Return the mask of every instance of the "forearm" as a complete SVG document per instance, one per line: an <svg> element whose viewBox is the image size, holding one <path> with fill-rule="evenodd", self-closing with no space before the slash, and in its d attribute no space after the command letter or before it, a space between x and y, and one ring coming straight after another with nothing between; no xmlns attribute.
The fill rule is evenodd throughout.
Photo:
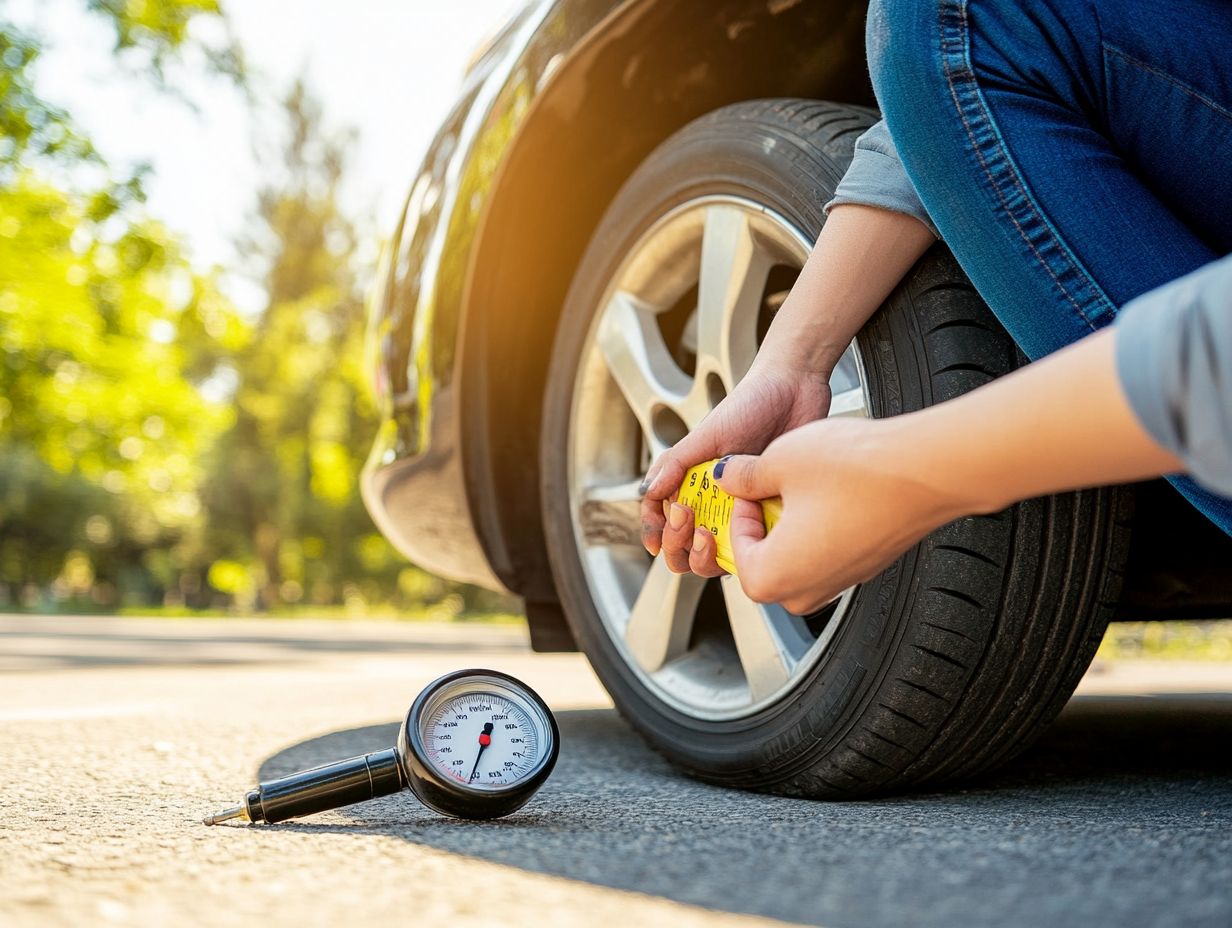
<svg viewBox="0 0 1232 928"><path fill-rule="evenodd" d="M926 410L886 421L897 433L895 444L912 457L911 469L948 503L952 516L973 512L994 512L1017 500L1091 486L1128 482L1181 470L1181 461L1153 440L1134 415L1117 374L1115 355L1116 329L1108 329L976 391Z"/></svg>
<svg viewBox="0 0 1232 928"><path fill-rule="evenodd" d="M926 226L914 217L884 209L854 204L835 205L796 283L771 325L758 356L760 363L782 365L828 376L855 335L935 239Z"/></svg>

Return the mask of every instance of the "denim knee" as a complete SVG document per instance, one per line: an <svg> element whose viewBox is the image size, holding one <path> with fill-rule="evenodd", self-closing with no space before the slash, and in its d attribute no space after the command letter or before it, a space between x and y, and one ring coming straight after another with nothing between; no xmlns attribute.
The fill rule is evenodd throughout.
<svg viewBox="0 0 1232 928"><path fill-rule="evenodd" d="M1028 88L1037 93L1051 93L1084 110L1098 109L1094 101L1105 79L1101 46L1102 28L1095 8L1086 0L1039 0L1028 5L1006 0L871 0L866 21L866 56L875 93L892 133L899 131L893 122L923 119L919 106L955 108L950 99L955 80L967 80ZM1111 17L1116 15L1117 3L1132 4L1135 0L1108 0L1099 8Z"/></svg>
<svg viewBox="0 0 1232 928"><path fill-rule="evenodd" d="M937 22L940 12L940 0L871 0L866 21L866 55L875 95L893 133L897 131L895 123L921 111L917 104L921 95L945 94L946 83L936 45L938 32L927 24ZM894 123L889 120L893 112Z"/></svg>

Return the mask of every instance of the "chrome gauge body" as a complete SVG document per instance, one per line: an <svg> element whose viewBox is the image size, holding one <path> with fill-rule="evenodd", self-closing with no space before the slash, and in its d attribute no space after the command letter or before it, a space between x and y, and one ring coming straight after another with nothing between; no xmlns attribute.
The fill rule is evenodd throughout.
<svg viewBox="0 0 1232 928"><path fill-rule="evenodd" d="M559 751L559 734L550 710L530 688L510 676L492 670L463 670L444 676L426 688L411 707L399 737L398 745L410 789L428 806L442 813L469 818L491 818L508 814L523 805L550 774Z"/></svg>

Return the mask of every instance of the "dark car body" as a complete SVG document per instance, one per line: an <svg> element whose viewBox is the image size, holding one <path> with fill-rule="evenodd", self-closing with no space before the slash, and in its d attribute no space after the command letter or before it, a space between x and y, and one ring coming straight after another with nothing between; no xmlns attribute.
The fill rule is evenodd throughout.
<svg viewBox="0 0 1232 928"><path fill-rule="evenodd" d="M573 646L556 598L542 531L538 473L539 423L553 333L575 268L603 212L629 174L662 141L694 118L728 103L766 97L806 97L869 105L874 103L864 63L864 3L840 0L546 0L521 7L473 66L421 166L371 299L371 344L384 420L362 482L365 501L384 534L408 557L432 571L524 597L536 649L566 649ZM1124 618L1197 617L1232 613L1229 541L1164 486L1152 483L1139 494L1138 530L1120 610Z"/></svg>

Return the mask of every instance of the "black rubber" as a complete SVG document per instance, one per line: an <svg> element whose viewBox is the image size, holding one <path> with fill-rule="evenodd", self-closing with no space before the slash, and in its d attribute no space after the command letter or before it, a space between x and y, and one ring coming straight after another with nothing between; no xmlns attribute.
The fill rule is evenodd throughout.
<svg viewBox="0 0 1232 928"><path fill-rule="evenodd" d="M602 625L584 582L565 494L567 439L578 360L601 295L622 257L647 227L675 205L703 194L735 193L768 205L814 237L824 221L822 209L850 160L855 139L877 116L865 108L789 99L747 102L717 110L682 129L648 157L611 204L575 276L554 348L545 406L541 468L546 534L557 586L574 634L623 716L659 751L689 774L727 785L824 798L852 798L972 776L1001 763L1027 745L1060 712L1094 655L1118 595L1128 546L1132 496L1128 490L1103 489L1022 502L999 514L960 519L934 533L857 592L851 613L810 675L773 707L739 721L704 722L682 714L655 697L624 664ZM869 376L875 416L890 416L942 402L1008 372L1026 361L943 246L928 252L857 337Z"/></svg>

